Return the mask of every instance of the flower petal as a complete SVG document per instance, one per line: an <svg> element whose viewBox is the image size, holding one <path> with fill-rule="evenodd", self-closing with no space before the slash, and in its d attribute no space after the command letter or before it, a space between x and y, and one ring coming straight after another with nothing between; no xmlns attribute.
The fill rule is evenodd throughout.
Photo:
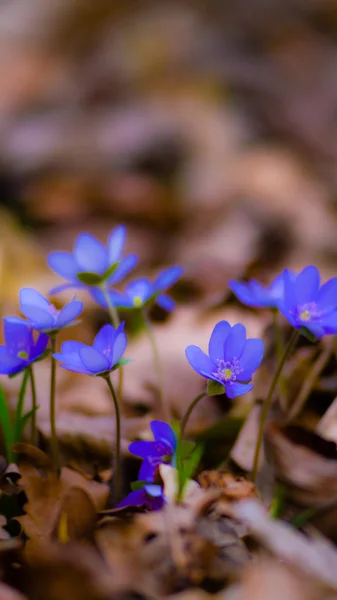
<svg viewBox="0 0 337 600"><path fill-rule="evenodd" d="M7 375L12 374L23 369L27 365L27 361L24 360L10 354L5 346L0 346L0 374L4 374Z"/></svg>
<svg viewBox="0 0 337 600"><path fill-rule="evenodd" d="M109 265L120 261L122 254L125 242L126 234L126 227L121 225L113 230L110 235L108 241L108 257Z"/></svg>
<svg viewBox="0 0 337 600"><path fill-rule="evenodd" d="M30 320L32 327L39 330L50 330L54 328L56 320L52 315L45 310L38 307L26 304L22 304L20 308L25 317Z"/></svg>
<svg viewBox="0 0 337 600"><path fill-rule="evenodd" d="M324 314L333 311L337 308L337 279L336 277L327 281L321 288L318 294L317 300L317 304L319 312Z"/></svg>
<svg viewBox="0 0 337 600"><path fill-rule="evenodd" d="M81 342L70 340L63 342L62 347L62 354L66 354L76 352L78 353L79 349L83 347L88 346L82 342Z"/></svg>
<svg viewBox="0 0 337 600"><path fill-rule="evenodd" d="M64 306L60 312L56 320L55 328L59 329L69 324L77 318L83 309L83 302L75 300Z"/></svg>
<svg viewBox="0 0 337 600"><path fill-rule="evenodd" d="M216 368L210 357L205 354L200 348L194 345L189 345L185 350L186 357L189 363L196 372L200 374L209 373L210 376L214 370L216 372Z"/></svg>
<svg viewBox="0 0 337 600"><path fill-rule="evenodd" d="M209 355L214 363L216 362L216 359L224 359L225 342L229 333L231 330L231 325L226 321L224 320L217 323L214 328L210 338L208 347Z"/></svg>
<svg viewBox="0 0 337 600"><path fill-rule="evenodd" d="M253 389L253 385L251 384L245 384L237 382L236 382L231 385L227 385L226 388L226 394L229 399L232 399L236 397L244 394Z"/></svg>
<svg viewBox="0 0 337 600"><path fill-rule="evenodd" d="M155 440L159 441L163 441L168 443L174 450L177 444L177 439L172 427L168 424L162 421L157 420L153 420L150 424L151 429Z"/></svg>
<svg viewBox="0 0 337 600"><path fill-rule="evenodd" d="M47 334L41 333L40 333L37 338L32 348L30 357L32 360L36 360L39 356L41 356L46 349L48 345L49 340L49 336Z"/></svg>
<svg viewBox="0 0 337 600"><path fill-rule="evenodd" d="M280 300L278 304L280 310L289 321L290 319L290 315L294 314L296 311L297 302L295 292L295 281L289 269L285 269L283 273L283 283L284 287L283 294L283 299ZM290 321L292 325L294 322Z"/></svg>
<svg viewBox="0 0 337 600"><path fill-rule="evenodd" d="M20 309L22 305L31 305L35 307L43 310L48 311L50 306L50 302L41 294L33 288L22 288L20 291Z"/></svg>
<svg viewBox="0 0 337 600"><path fill-rule="evenodd" d="M240 368L244 370L240 373L239 378L242 381L250 381L252 375L260 365L263 358L264 350L264 346L263 341L257 338L251 338L246 341L245 347L240 359Z"/></svg>
<svg viewBox="0 0 337 600"><path fill-rule="evenodd" d="M132 298L133 304L134 306L134 299L139 298L142 302L146 302L153 294L151 282L146 278L138 278L133 281L127 285L125 289L128 296Z"/></svg>
<svg viewBox="0 0 337 600"><path fill-rule="evenodd" d="M158 458L153 461L149 462L149 460L145 459L143 461L138 474L138 480L151 482L155 479L156 471L161 462L160 458Z"/></svg>
<svg viewBox="0 0 337 600"><path fill-rule="evenodd" d="M323 327L326 334L333 334L337 333L337 310L322 316L319 320L317 324L322 326Z"/></svg>
<svg viewBox="0 0 337 600"><path fill-rule="evenodd" d="M77 239L74 248L74 257L80 268L82 270L86 272L92 272L102 275L109 265L108 260L107 251L103 244L93 236L91 234L83 233Z"/></svg>
<svg viewBox="0 0 337 600"><path fill-rule="evenodd" d="M130 254L121 260L120 263L115 271L108 280L108 284L110 285L119 283L138 263L138 257L134 254Z"/></svg>
<svg viewBox="0 0 337 600"><path fill-rule="evenodd" d="M253 293L248 283L233 280L228 281L228 286L240 302L249 306L257 306L258 304L256 303L257 299Z"/></svg>
<svg viewBox="0 0 337 600"><path fill-rule="evenodd" d="M320 277L318 269L314 266L307 266L300 272L296 279L295 284L295 293L296 301L297 305L305 304L316 300L317 298L320 282Z"/></svg>
<svg viewBox="0 0 337 600"><path fill-rule="evenodd" d="M130 453L140 458L145 459L152 456L156 456L156 451L157 443L154 441L135 441L130 443L128 449Z"/></svg>
<svg viewBox="0 0 337 600"><path fill-rule="evenodd" d="M81 271L81 267L79 266L71 252L60 251L50 253L47 259L47 263L50 268L57 274L67 280L72 281L76 280L76 276L79 271Z"/></svg>
<svg viewBox="0 0 337 600"><path fill-rule="evenodd" d="M114 344L112 358L111 363L111 367L113 367L122 357L126 349L127 345L127 338L125 333L124 332L120 332L117 336Z"/></svg>
<svg viewBox="0 0 337 600"><path fill-rule="evenodd" d="M95 338L93 343L93 347L100 352L106 354L111 360L113 352L113 348L117 333L120 329L120 325L116 331L111 324L105 324L100 330L97 334Z"/></svg>
<svg viewBox="0 0 337 600"><path fill-rule="evenodd" d="M183 274L183 268L179 266L171 266L162 272L155 280L153 284L153 289L152 287L154 293L165 290L172 286Z"/></svg>
<svg viewBox="0 0 337 600"><path fill-rule="evenodd" d="M226 361L231 361L234 357L238 359L240 358L245 346L246 338L246 330L244 326L240 323L233 326L228 334L225 344L224 357Z"/></svg>
<svg viewBox="0 0 337 600"><path fill-rule="evenodd" d="M85 285L79 282L77 283L73 282L75 283L64 284L57 286L56 286L50 290L49 289L49 294L55 294L66 290L75 289L82 289L86 287Z"/></svg>
<svg viewBox="0 0 337 600"><path fill-rule="evenodd" d="M7 347L9 352L17 356L19 352L23 351L30 355L31 348L33 344L33 333L31 327L27 326L27 322L22 323L20 322L12 321L11 317L4 319L4 335Z"/></svg>
<svg viewBox="0 0 337 600"><path fill-rule="evenodd" d="M144 489L136 490L129 493L125 498L120 501L116 508L119 508L131 506L141 506L145 504L146 504L147 497L146 499L146 493Z"/></svg>
<svg viewBox="0 0 337 600"><path fill-rule="evenodd" d="M160 307L169 312L173 311L176 305L175 301L172 298L165 294L159 294L156 298L156 302Z"/></svg>
<svg viewBox="0 0 337 600"><path fill-rule="evenodd" d="M79 349L78 353L83 363L84 367L94 374L98 374L110 370L110 361L105 355L94 348L90 346L88 346Z"/></svg>

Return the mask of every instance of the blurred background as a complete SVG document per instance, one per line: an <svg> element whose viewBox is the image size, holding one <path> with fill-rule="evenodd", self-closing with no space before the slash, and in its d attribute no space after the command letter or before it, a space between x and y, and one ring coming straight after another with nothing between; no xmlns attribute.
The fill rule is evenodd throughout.
<svg viewBox="0 0 337 600"><path fill-rule="evenodd" d="M152 274L163 265L182 264L186 272L174 295L182 303L172 322L170 337L158 340L182 362L184 345L205 341L216 319L240 316L226 288L227 278L255 276L266 282L286 265L297 270L310 263L318 265L325 278L336 274L337 240L337 49L336 45L337 7L335 0L258 0L227 2L220 0L163 2L58 0L0 0L0 314L17 312L17 292L22 285L37 287L44 294L57 282L46 266L46 255L51 250L71 249L77 234L88 230L104 242L112 228L121 222L128 226L127 251L140 254L139 274ZM63 410L92 411L92 386L85 380L69 393L65 373L60 374ZM126 385L126 398L137 408L150 400L143 362ZM78 329L77 336L89 342L104 317L88 300L85 330ZM244 321L251 335L260 333L266 321L248 313ZM107 398L95 398L95 414L110 410ZM184 391L171 379L171 395L179 405ZM40 389L47 389L49 375L41 374ZM154 314L155 321L166 320L166 315ZM191 387L200 384L191 373Z"/></svg>

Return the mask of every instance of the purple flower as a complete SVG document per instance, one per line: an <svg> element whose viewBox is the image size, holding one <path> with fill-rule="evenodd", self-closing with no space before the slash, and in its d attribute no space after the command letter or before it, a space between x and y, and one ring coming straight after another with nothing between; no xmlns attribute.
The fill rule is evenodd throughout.
<svg viewBox="0 0 337 600"><path fill-rule="evenodd" d="M172 266L165 270L152 282L147 278L140 278L136 279L127 285L123 294L115 291L110 291L110 302L117 308L141 308L151 302L155 302L167 311L172 311L175 306L174 301L164 292L176 282L182 275L183 269L178 266ZM93 289L91 293L93 297L102 307L107 308L107 303L101 290Z"/></svg>
<svg viewBox="0 0 337 600"><path fill-rule="evenodd" d="M42 358L47 346L49 340L48 336L42 333L38 335L36 340L34 340L33 329L25 324L12 322L4 319L4 334L6 345L0 345L0 374L12 375L21 372L28 366L34 362Z"/></svg>
<svg viewBox="0 0 337 600"><path fill-rule="evenodd" d="M121 323L116 330L113 326L108 324L102 327L95 338L92 346L76 341L67 341L62 344L61 352L54 354L55 358L63 363L61 367L67 370L94 376L105 374L116 369L121 365L129 361L121 358L127 346L127 340L124 331L124 323Z"/></svg>
<svg viewBox="0 0 337 600"><path fill-rule="evenodd" d="M58 286L52 289L51 293L59 292L65 289L74 288L93 287L105 284L110 286L119 282L134 268L137 263L138 259L136 255L132 254L122 258L122 254L124 246L126 234L126 228L123 226L119 226L110 234L106 248L99 240L87 233L81 234L77 239L74 246L73 252L60 251L51 253L48 258L48 264L54 272L68 281L69 283Z"/></svg>
<svg viewBox="0 0 337 600"><path fill-rule="evenodd" d="M228 398L232 399L249 391L254 387L250 383L252 376L262 361L264 349L264 343L259 339L246 339L246 328L241 324L237 324L232 327L227 321L220 321L215 327L211 335L208 348L209 356L204 353L199 347L193 345L186 348L186 357L195 371L207 379L216 381L224 386L224 390Z"/></svg>
<svg viewBox="0 0 337 600"><path fill-rule="evenodd" d="M156 511L161 509L166 501L163 491L163 487L153 484L149 484L151 485L146 485L141 489L133 491L126 496L117 506L117 508L127 507L132 506L140 507L144 506L148 510L152 510Z"/></svg>
<svg viewBox="0 0 337 600"><path fill-rule="evenodd" d="M320 275L318 269L314 266L307 266L293 280L287 268L283 273L284 285L284 295L283 299L279 304L279 309L294 328L299 329L303 327L310 331L315 337L320 338L327 334L337 334L337 278L332 278L320 287Z"/></svg>
<svg viewBox="0 0 337 600"><path fill-rule="evenodd" d="M129 451L140 458L144 459L137 479L143 481L153 481L158 467L161 463L171 464L174 456L177 444L177 439L175 434L171 427L165 422L153 420L150 425L155 441L138 441L132 442L129 446Z"/></svg>
<svg viewBox="0 0 337 600"><path fill-rule="evenodd" d="M51 333L74 324L74 320L79 316L83 309L83 302L74 300L69 303L60 310L57 310L47 299L34 289L30 288L23 288L20 292L20 311L29 321L16 317L7 317L6 319L8 322L24 324L44 333Z"/></svg>
<svg viewBox="0 0 337 600"><path fill-rule="evenodd" d="M227 284L235 295L242 303L252 307L261 308L277 308L280 300L282 300L284 291L284 285L283 274L276 276L269 286L264 287L256 280L252 279L247 282L243 282L232 280ZM289 271L290 277L294 280L296 277L295 273Z"/></svg>

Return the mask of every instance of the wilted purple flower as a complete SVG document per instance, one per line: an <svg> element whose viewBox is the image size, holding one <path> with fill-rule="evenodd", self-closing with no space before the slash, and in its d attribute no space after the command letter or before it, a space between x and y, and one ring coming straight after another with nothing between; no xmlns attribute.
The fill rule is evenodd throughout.
<svg viewBox="0 0 337 600"><path fill-rule="evenodd" d="M170 287L181 277L183 270L180 266L172 266L165 270L152 282L147 278L138 278L128 284L125 289L124 293L113 291L109 293L111 304L117 308L141 308L150 303L155 302L167 311L172 311L175 306L173 299L168 296L165 292ZM107 308L107 302L101 290L95 289L91 292L93 297L102 307Z"/></svg>
<svg viewBox="0 0 337 600"><path fill-rule="evenodd" d="M22 323L14 323L4 319L4 334L6 345L0 345L0 374L13 375L22 371L34 362L42 358L47 346L49 337L41 332L34 341L33 329Z"/></svg>
<svg viewBox="0 0 337 600"><path fill-rule="evenodd" d="M55 332L65 327L72 325L83 309L83 303L75 299L59 310L37 291L31 288L23 288L20 292L20 311L26 317L27 321L21 318L15 317L7 317L6 319L8 322L24 324L44 333L50 333Z"/></svg>
<svg viewBox="0 0 337 600"><path fill-rule="evenodd" d="M315 337L320 338L327 334L337 334L337 278L332 278L320 287L320 275L318 269L314 266L306 266L293 281L289 269L285 269L283 274L284 284L284 295L283 299L279 304L279 309L295 329L305 328L311 332Z"/></svg>
<svg viewBox="0 0 337 600"><path fill-rule="evenodd" d="M240 301L248 306L259 308L277 308L280 300L282 300L284 291L284 285L283 274L276 276L269 286L263 286L256 280L252 279L247 282L243 282L232 280L228 282L228 286ZM296 276L295 273L289 271L289 275L294 280Z"/></svg>
<svg viewBox="0 0 337 600"><path fill-rule="evenodd" d="M131 492L118 504L116 508L119 508L133 506L140 507L144 506L147 510L151 510L155 511L161 509L166 501L166 499L163 492L163 488L159 485L152 484L148 484L141 489Z"/></svg>
<svg viewBox="0 0 337 600"><path fill-rule="evenodd" d="M192 345L186 348L186 357L195 371L207 379L216 381L224 386L224 390L228 398L232 399L251 390L254 386L250 382L253 374L261 363L263 357L264 345L261 339L246 339L246 328L241 324L237 324L232 327L227 321L221 321L214 327L209 343L209 357L199 347Z"/></svg>
<svg viewBox="0 0 337 600"><path fill-rule="evenodd" d="M108 286L118 283L134 268L138 261L138 257L132 254L122 257L126 234L126 228L123 226L118 226L110 235L106 247L92 235L87 233L81 234L77 239L74 246L73 252L59 251L51 253L48 258L48 264L54 272L68 281L69 283L55 287L51 292L53 293L71 288L95 287L103 283Z"/></svg>
<svg viewBox="0 0 337 600"><path fill-rule="evenodd" d="M177 444L177 439L175 434L171 427L165 422L153 420L150 425L155 441L138 441L132 442L129 446L129 451L133 454L144 459L137 478L142 481L153 481L155 476L156 471L161 463L171 464L173 460Z"/></svg>
<svg viewBox="0 0 337 600"><path fill-rule="evenodd" d="M67 370L94 376L105 374L130 361L122 359L122 356L125 351L127 344L126 334L124 332L124 323L121 323L117 329L108 324L102 327L95 338L92 346L76 341L67 341L62 344L61 352L54 354L54 358L62 362L61 367Z"/></svg>

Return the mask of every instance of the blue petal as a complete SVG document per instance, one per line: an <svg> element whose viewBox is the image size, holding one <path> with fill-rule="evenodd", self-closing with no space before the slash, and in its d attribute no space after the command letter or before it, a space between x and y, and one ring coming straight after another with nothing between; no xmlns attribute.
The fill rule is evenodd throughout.
<svg viewBox="0 0 337 600"><path fill-rule="evenodd" d="M333 311L333 312L322 316L318 321L318 325L320 325L323 327L326 334L333 334L337 333L337 311Z"/></svg>
<svg viewBox="0 0 337 600"><path fill-rule="evenodd" d="M66 290L75 289L83 289L87 286L81 283L77 283L73 282L75 283L64 284L57 286L56 286L49 291L49 294L55 294Z"/></svg>
<svg viewBox="0 0 337 600"><path fill-rule="evenodd" d="M0 374L4 374L7 375L12 374L23 369L27 365L27 361L25 361L9 353L6 347L0 345Z"/></svg>
<svg viewBox="0 0 337 600"><path fill-rule="evenodd" d="M121 331L117 336L114 344L112 357L111 366L112 367L121 359L126 349L127 345L127 338L125 333Z"/></svg>
<svg viewBox="0 0 337 600"><path fill-rule="evenodd" d="M149 462L149 460L145 459L143 461L138 474L138 480L151 482L154 480L158 466L160 465L162 461L158 458L157 460Z"/></svg>
<svg viewBox="0 0 337 600"><path fill-rule="evenodd" d="M244 349L246 340L246 331L245 327L241 324L237 324L232 327L230 332L229 332L226 340L225 345L224 357L226 361L231 361L234 357L239 359Z"/></svg>
<svg viewBox="0 0 337 600"><path fill-rule="evenodd" d="M283 273L284 289L283 296L283 300L279 302L279 308L286 318L290 320L291 324L294 324L294 318L290 316L296 312L297 302L295 292L295 284L291 272L286 268Z"/></svg>
<svg viewBox="0 0 337 600"><path fill-rule="evenodd" d="M94 374L102 373L110 369L110 362L108 358L103 354L94 348L89 346L80 349L78 353L83 363L84 367L90 371Z"/></svg>
<svg viewBox="0 0 337 600"><path fill-rule="evenodd" d="M30 305L21 305L21 311L27 319L31 320L31 324L35 329L42 330L50 330L54 328L56 320L51 314L44 310L38 307Z"/></svg>
<svg viewBox="0 0 337 600"><path fill-rule="evenodd" d="M175 301L170 297L165 294L159 294L156 298L156 302L160 307L169 312L173 311L176 305Z"/></svg>
<svg viewBox="0 0 337 600"><path fill-rule="evenodd" d="M337 279L336 277L327 281L321 288L318 294L317 303L318 309L320 313L327 313L332 311L337 308Z"/></svg>
<svg viewBox="0 0 337 600"><path fill-rule="evenodd" d="M151 485L145 485L144 487L144 491L145 489L146 493L155 498L161 497L162 495L162 487L158 485L154 484L149 484Z"/></svg>
<svg viewBox="0 0 337 600"><path fill-rule="evenodd" d="M60 367L66 370L77 373L91 376L94 374L93 373L84 367L77 367L76 365L66 364L61 364Z"/></svg>
<svg viewBox="0 0 337 600"><path fill-rule="evenodd" d="M37 308L39 308L47 312L50 306L50 302L42 295L34 289L30 288L22 288L20 292L20 309L22 305L31 305Z"/></svg>
<svg viewBox="0 0 337 600"><path fill-rule="evenodd" d="M142 300L142 302L146 302L152 294L152 286L150 281L146 278L138 278L133 281L126 286L126 294L133 299L138 298Z"/></svg>
<svg viewBox="0 0 337 600"><path fill-rule="evenodd" d="M136 441L129 444L129 452L140 458L145 459L152 456L156 455L156 451L157 443L154 441Z"/></svg>
<svg viewBox="0 0 337 600"><path fill-rule="evenodd" d="M58 353L52 354L54 358L64 364L60 365L67 370L92 375L91 370L86 368L83 363L80 357L78 352L69 352L65 353Z"/></svg>
<svg viewBox="0 0 337 600"><path fill-rule="evenodd" d="M108 240L108 255L109 265L120 261L122 254L125 242L126 234L126 230L125 226L117 226L111 233Z"/></svg>
<svg viewBox="0 0 337 600"><path fill-rule="evenodd" d="M139 490L133 491L128 494L122 501L120 501L116 508L119 508L131 506L141 506L145 504L146 502L146 493L143 488Z"/></svg>
<svg viewBox="0 0 337 600"><path fill-rule="evenodd" d="M127 256L121 260L119 265L115 271L108 280L108 284L110 285L119 283L138 263L138 258L136 254L132 254Z"/></svg>
<svg viewBox="0 0 337 600"><path fill-rule="evenodd" d="M62 347L62 354L72 353L77 352L78 354L79 349L84 347L88 345L81 342L70 340L67 341L63 342Z"/></svg>
<svg viewBox="0 0 337 600"><path fill-rule="evenodd" d="M83 309L83 302L75 300L71 302L65 306L63 308L60 312L56 320L56 324L55 325L57 329L61 328L69 324L77 318Z"/></svg>
<svg viewBox="0 0 337 600"><path fill-rule="evenodd" d="M297 277L295 283L295 293L296 301L297 305L302 305L316 300L317 298L320 282L320 277L318 269L314 266L305 267Z"/></svg>
<svg viewBox="0 0 337 600"><path fill-rule="evenodd" d="M28 355L30 355L31 348L33 344L33 333L31 328L25 323L20 323L13 321L11 317L4 319L4 335L7 347L9 351L13 354L17 355L21 351L27 352Z"/></svg>
<svg viewBox="0 0 337 600"><path fill-rule="evenodd" d="M107 252L103 244L90 234L84 233L78 237L74 247L74 256L81 270L88 272L93 272L101 275L109 267Z"/></svg>
<svg viewBox="0 0 337 600"><path fill-rule="evenodd" d="M120 292L110 291L109 296L110 301L113 307L117 308L122 307L130 308L133 307L133 302L131 298L125 294L121 294ZM90 294L95 301L103 308L108 309L107 302L104 293L100 289L96 288L89 288Z"/></svg>
<svg viewBox="0 0 337 600"><path fill-rule="evenodd" d="M100 352L106 354L109 358L111 360L113 352L113 348L116 338L117 334L120 330L120 326L115 330L111 323L103 326L97 334L95 338L93 343L93 347Z"/></svg>
<svg viewBox="0 0 337 600"><path fill-rule="evenodd" d="M172 449L176 449L175 448L177 444L177 439L175 434L171 426L165 422L157 420L153 420L150 424L151 429L154 436L155 440L167 442Z"/></svg>
<svg viewBox="0 0 337 600"><path fill-rule="evenodd" d="M227 385L226 388L226 394L229 399L232 399L236 397L244 394L248 392L252 389L253 389L253 385L251 384L244 384L237 382L236 382L231 385Z"/></svg>
<svg viewBox="0 0 337 600"><path fill-rule="evenodd" d="M162 272L155 280L153 284L153 291L154 293L165 290L172 286L183 274L183 268L179 266L172 266Z"/></svg>
<svg viewBox="0 0 337 600"><path fill-rule="evenodd" d="M256 298L252 291L247 283L232 280L228 282L228 286L238 299L244 304L251 306L256 306Z"/></svg>
<svg viewBox="0 0 337 600"><path fill-rule="evenodd" d="M48 346L49 336L41 332L38 336L36 341L32 349L30 357L32 360L36 360L39 356L41 356Z"/></svg>
<svg viewBox="0 0 337 600"><path fill-rule="evenodd" d="M216 368L210 357L205 354L200 348L194 345L190 345L185 349L185 353L188 361L192 367L196 372L200 374L207 373L211 375L213 371L216 371Z"/></svg>
<svg viewBox="0 0 337 600"><path fill-rule="evenodd" d="M264 345L261 339L256 338L251 338L246 341L245 348L241 356L240 361L240 368L244 370L240 373L239 378L242 381L250 381L252 375L260 365L263 358L264 350Z"/></svg>
<svg viewBox="0 0 337 600"><path fill-rule="evenodd" d="M224 320L216 324L214 328L210 338L208 347L209 355L215 364L217 359L223 359L224 357L225 342L230 331L231 327L229 323Z"/></svg>
<svg viewBox="0 0 337 600"><path fill-rule="evenodd" d="M52 252L48 257L47 262L49 267L57 274L67 280L71 281L76 280L76 275L81 269L77 263L72 253L70 252L61 251L59 252Z"/></svg>

